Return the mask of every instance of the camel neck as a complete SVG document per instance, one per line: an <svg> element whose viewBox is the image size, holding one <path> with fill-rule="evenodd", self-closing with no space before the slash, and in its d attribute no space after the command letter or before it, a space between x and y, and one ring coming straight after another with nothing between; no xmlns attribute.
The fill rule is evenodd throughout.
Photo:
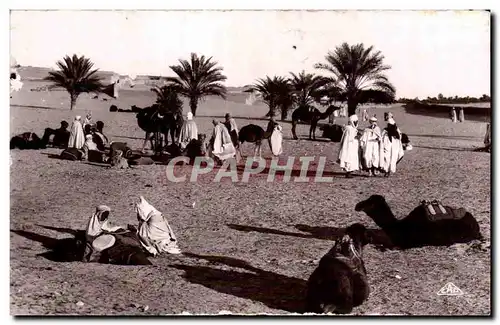
<svg viewBox="0 0 500 325"><path fill-rule="evenodd" d="M392 212L390 208L386 202L382 203L384 204L381 204L367 214L373 219L378 226L382 228L387 227L393 225L397 222L397 219Z"/></svg>

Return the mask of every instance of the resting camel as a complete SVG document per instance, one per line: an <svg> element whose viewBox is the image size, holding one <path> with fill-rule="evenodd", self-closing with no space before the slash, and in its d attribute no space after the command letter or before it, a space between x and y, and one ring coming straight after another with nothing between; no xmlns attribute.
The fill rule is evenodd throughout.
<svg viewBox="0 0 500 325"><path fill-rule="evenodd" d="M141 109L136 114L137 121L140 128L146 132L144 143L142 149L143 152L148 140L150 141L151 147L155 152L161 150L161 148L155 148L153 141L153 136L158 133L164 134L165 140L165 145L168 145L168 133L170 133L172 143L174 143L176 137L179 134L182 123L182 119L169 112L163 114L159 105L155 104L151 106ZM155 140L158 142L159 138ZM160 144L156 144L157 147Z"/></svg>
<svg viewBox="0 0 500 325"><path fill-rule="evenodd" d="M364 201L358 203L355 207L355 211L364 211L388 236L394 245L400 248L405 249L416 247L431 246L449 246L456 243L465 243L475 240L483 240L478 223L471 213L462 208L456 209L445 205L446 214L441 213L438 209L436 214L431 216L427 213L425 205L420 205L416 208L404 219L398 220L393 214L384 197L380 195L373 195Z"/></svg>
<svg viewBox="0 0 500 325"><path fill-rule="evenodd" d="M340 240L336 241L332 249L325 255L321 259L317 268L311 275L307 284L305 313L327 313L331 312L345 314L350 313L354 307L361 305L368 298L369 292L369 285L367 280L366 271L362 257L363 246L367 244L366 228L360 224L353 224L347 228L345 236Z"/></svg>
<svg viewBox="0 0 500 325"><path fill-rule="evenodd" d="M241 128L239 132L239 145L237 149L240 153L240 156L242 156L241 149L242 144L245 142L255 143L254 157L256 157L257 150L261 158L261 145L263 139L269 139L272 134L272 131L266 131L261 127L252 123Z"/></svg>
<svg viewBox="0 0 500 325"><path fill-rule="evenodd" d="M334 111L342 109L341 107L330 105L324 113L322 113L316 108L308 106L303 106L296 109L292 114L292 133L294 140L298 140L296 133L296 126L299 121L310 124L309 138L311 141L311 136L315 141L315 133L318 121L324 119L328 118Z"/></svg>
<svg viewBox="0 0 500 325"><path fill-rule="evenodd" d="M182 156L188 157L190 161L190 164L193 164L196 157L202 157L206 156L207 152L207 143L205 134L198 134L198 139L193 139L189 142L184 151L179 147L179 145L174 143L166 148L166 151L170 154L171 158Z"/></svg>

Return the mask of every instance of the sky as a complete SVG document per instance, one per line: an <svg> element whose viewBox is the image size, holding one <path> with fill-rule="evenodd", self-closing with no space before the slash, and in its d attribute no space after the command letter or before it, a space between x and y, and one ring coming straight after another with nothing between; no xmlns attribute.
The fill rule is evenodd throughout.
<svg viewBox="0 0 500 325"><path fill-rule="evenodd" d="M224 73L228 78L226 86L241 86L252 83L258 78L303 71L326 74L313 68L315 63L325 62L326 54L344 42L351 44L363 43L383 53L385 64L392 66L387 75L396 88L398 97L433 97L441 93L445 96L473 96L490 95L490 13L481 11L186 11L12 11L10 18L11 37L10 54L23 66L55 67L56 61L74 53L89 57L99 69L123 74L174 75L168 66L178 63L178 58L188 58L191 52L212 56L224 69Z"/></svg>

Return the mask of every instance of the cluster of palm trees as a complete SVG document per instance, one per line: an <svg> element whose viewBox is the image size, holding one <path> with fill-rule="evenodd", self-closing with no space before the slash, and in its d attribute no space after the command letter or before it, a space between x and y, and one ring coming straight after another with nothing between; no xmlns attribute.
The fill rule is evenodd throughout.
<svg viewBox="0 0 500 325"><path fill-rule="evenodd" d="M275 76L259 79L244 91L255 93L269 106L269 116L274 116L277 111L281 111L281 118L286 119L288 111L293 108L307 108L316 103L331 104L337 101L346 102L349 115L355 114L357 105L369 102L376 103L390 103L395 101L395 89L384 73L391 68L383 63L384 57L380 51L375 51L372 46L365 48L363 44L351 45L344 43L325 56L326 62L317 64L313 67L326 73L330 76L321 76L302 71L298 74L291 73L290 77ZM191 112L196 115L199 102L206 96L218 96L226 99L227 90L223 83L228 78L223 74L223 70L212 57L208 58L192 53L189 60L180 59L179 64L170 66L176 77L166 77L167 84L153 89L157 96L157 104L168 110L183 110L180 95L188 99ZM56 64L60 70L50 72L46 80L52 81L55 85L66 89L70 95L72 110L79 95L84 92L98 92L104 88L102 81L96 74L97 69L92 70L93 64L87 57L74 55L71 57L67 56Z"/></svg>

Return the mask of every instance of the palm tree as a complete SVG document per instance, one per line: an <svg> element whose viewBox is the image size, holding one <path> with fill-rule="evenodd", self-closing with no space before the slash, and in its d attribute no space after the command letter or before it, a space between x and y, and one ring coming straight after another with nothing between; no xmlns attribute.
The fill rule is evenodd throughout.
<svg viewBox="0 0 500 325"><path fill-rule="evenodd" d="M325 58L328 63L319 63L315 65L315 68L327 71L332 73L337 81L337 85L340 91L339 98L347 102L349 116L354 115L358 104L370 102L387 104L395 101L395 88L389 81L384 72L390 69L391 67L383 63L384 57L380 51L374 51L373 45L365 49L363 43L350 46L348 43L344 43L336 48L334 52L329 52Z"/></svg>
<svg viewBox="0 0 500 325"><path fill-rule="evenodd" d="M329 87L334 81L330 78L316 75L302 71L297 75L291 72L290 73L291 75L290 82L293 88L294 98L295 104L299 107L308 107L315 102L320 103L322 97L329 95Z"/></svg>
<svg viewBox="0 0 500 325"><path fill-rule="evenodd" d="M162 86L164 87L157 86L151 89L155 93L157 97L156 102L160 107L160 111L171 113L175 115L182 115L182 111L183 103L179 97L179 95L175 87L168 85Z"/></svg>
<svg viewBox="0 0 500 325"><path fill-rule="evenodd" d="M101 82L101 78L96 75L99 69L92 70L93 64L89 59L83 56L79 57L75 54L71 57L65 56L62 61L55 62L60 70L49 72L49 76L45 77L44 80L51 81L54 87L60 87L66 89L70 96L70 109L72 110L76 103L77 98L81 93L98 92L102 90L104 86Z"/></svg>
<svg viewBox="0 0 500 325"><path fill-rule="evenodd" d="M191 111L194 116L196 116L197 107L200 100L207 96L218 96L225 99L227 90L225 86L221 83L228 78L222 74L223 67L217 67L217 61L212 61L212 57L206 58L202 54L199 58L196 53L191 53L191 57L190 61L181 59L179 61L180 65L174 65L169 67L177 74L177 77L167 77L167 82L174 86L180 94L188 98Z"/></svg>
<svg viewBox="0 0 500 325"><path fill-rule="evenodd" d="M267 75L265 79L258 79L255 84L251 85L249 89L245 90L245 92L254 93L258 93L259 97L269 106L269 112L265 115L271 117L276 116L276 110L281 109L281 119L284 120L287 118L288 111L293 105L294 101L292 85L288 79L280 76L275 76L271 78Z"/></svg>

